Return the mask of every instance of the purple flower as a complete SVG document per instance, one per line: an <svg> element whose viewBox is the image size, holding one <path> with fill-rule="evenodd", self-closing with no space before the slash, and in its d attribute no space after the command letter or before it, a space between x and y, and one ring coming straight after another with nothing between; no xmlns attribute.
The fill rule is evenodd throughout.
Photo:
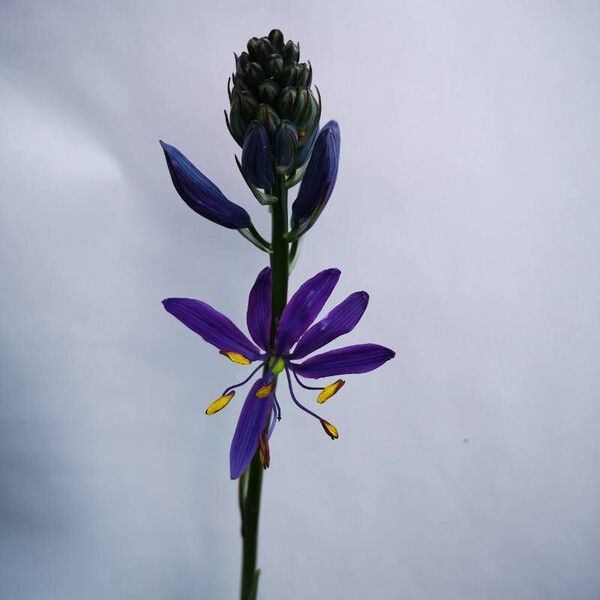
<svg viewBox="0 0 600 600"><path fill-rule="evenodd" d="M246 365L257 362L258 366L241 382L226 388L220 396L207 407L206 414L213 414L226 406L235 395L235 390L253 379L259 370L264 370L252 386L242 408L232 442L230 454L230 475L235 480L246 470L258 447L264 467L268 466L268 440L281 416L281 409L276 396L276 376L285 371L292 401L305 412L318 419L327 434L333 439L338 438L338 429L299 402L293 389L292 376L302 388L318 391L317 402L323 403L337 392L345 383L340 379L324 387L309 386L301 381L301 377L314 379L373 371L396 354L386 347L371 343L348 346L307 357L330 342L353 329L361 318L368 304L368 294L363 291L353 293L329 312L323 319L313 324L332 292L340 276L340 270L333 268L322 271L305 282L290 299L281 316L274 343L270 344L271 310L271 269L266 267L259 274L250 292L247 313L247 325L252 341L232 322L224 315L200 300L181 298L170 298L163 301L165 309L235 363Z"/></svg>
<svg viewBox="0 0 600 600"><path fill-rule="evenodd" d="M243 229L251 227L251 219L246 210L227 199L218 187L193 165L178 149L164 142L159 141L164 151L167 164L174 186L179 195L190 208L202 216L211 221L230 229Z"/></svg>

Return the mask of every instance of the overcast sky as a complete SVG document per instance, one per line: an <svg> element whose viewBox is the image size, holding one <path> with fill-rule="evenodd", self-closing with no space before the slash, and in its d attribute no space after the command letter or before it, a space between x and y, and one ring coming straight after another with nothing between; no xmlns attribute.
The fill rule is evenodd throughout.
<svg viewBox="0 0 600 600"><path fill-rule="evenodd" d="M330 306L356 289L370 291L370 308L347 342L377 342L396 349L396 359L370 375L347 377L347 384L321 411L342 433L335 444L282 393L283 416L271 443L272 465L265 478L260 549L261 599L596 600L600 595L600 435L600 110L600 8L597 3L549 0L536 2L236 2L5 2L0 6L0 277L2 350L0 433L0 596L16 600L195 599L231 600L237 593L240 552L236 486L228 477L229 446L240 403L209 419L203 413L208 401L245 374L165 313L159 301L168 296L202 297L243 325L248 291L266 258L234 232L219 228L190 212L173 190L157 139L179 146L231 199L245 206L265 234L268 214L248 194L232 159L237 147L223 125L227 78L247 39L276 27L300 44L323 96L324 119L337 118L343 137L337 189L316 227L307 236L290 289L319 270L337 265L343 272Z"/></svg>

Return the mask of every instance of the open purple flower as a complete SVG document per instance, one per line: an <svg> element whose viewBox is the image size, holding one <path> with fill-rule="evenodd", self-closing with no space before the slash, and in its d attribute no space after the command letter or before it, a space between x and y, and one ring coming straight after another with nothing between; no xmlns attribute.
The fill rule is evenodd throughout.
<svg viewBox="0 0 600 600"><path fill-rule="evenodd" d="M345 383L340 379L324 387L307 386L300 377L315 379L348 374L366 373L375 369L396 355L391 349L372 343L349 346L306 357L340 336L351 331L361 319L368 303L368 293L361 291L351 294L320 321L313 323L331 294L340 276L340 270L333 268L322 271L305 282L291 298L282 313L274 342L270 344L271 312L271 269L266 267L259 274L249 296L247 315L247 327L253 342L227 317L202 301L183 298L170 298L163 301L166 310L235 363L246 365L257 362L258 366L241 382L226 388L220 397L208 406L206 414L213 414L225 407L235 395L235 390L250 381L262 367L263 372L251 387L241 411L233 438L230 453L230 472L232 480L238 478L248 466L258 447L263 465L267 468L269 459L268 439L281 415L281 409L276 397L276 376L285 371L292 400L300 409L318 419L327 434L334 440L339 436L337 428L299 402L293 390L292 376L302 388L318 391L317 402L323 403L337 392Z"/></svg>

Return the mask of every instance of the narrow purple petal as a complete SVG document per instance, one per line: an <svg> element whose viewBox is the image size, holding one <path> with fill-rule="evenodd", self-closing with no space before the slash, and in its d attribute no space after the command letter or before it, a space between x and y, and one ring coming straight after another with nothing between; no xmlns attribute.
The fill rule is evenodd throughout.
<svg viewBox="0 0 600 600"><path fill-rule="evenodd" d="M174 187L179 195L190 208L207 219L230 229L241 229L249 227L251 223L250 217L246 210L227 199L217 186L200 171L176 148L160 140Z"/></svg>
<svg viewBox="0 0 600 600"><path fill-rule="evenodd" d="M352 294L333 309L326 317L309 328L300 339L290 358L295 359L301 359L324 346L338 337L351 331L360 320L366 309L369 298L367 292L361 291Z"/></svg>
<svg viewBox="0 0 600 600"><path fill-rule="evenodd" d="M322 271L301 285L284 309L279 324L275 343L276 351L279 355L286 354L289 350L304 333L317 317L336 285L340 275L340 269L333 268Z"/></svg>
<svg viewBox="0 0 600 600"><path fill-rule="evenodd" d="M251 336L255 343L259 345L263 350L267 350L269 344L271 321L271 270L268 266L260 272L253 287L252 288L249 295L247 313L247 326Z"/></svg>
<svg viewBox="0 0 600 600"><path fill-rule="evenodd" d="M232 321L209 305L199 300L183 298L169 298L162 301L165 309L189 328L200 335L204 340L213 345L222 351L236 352L252 360L258 358L260 351L237 327Z"/></svg>
<svg viewBox="0 0 600 600"><path fill-rule="evenodd" d="M353 374L364 373L374 370L395 356L395 352L385 347L375 344L359 344L330 351L311 357L302 363L293 367L294 371L301 376L314 379L345 374Z"/></svg>
<svg viewBox="0 0 600 600"><path fill-rule="evenodd" d="M251 388L242 408L232 441L230 452L230 473L231 479L237 479L246 469L250 463L258 447L258 440L261 433L265 428L273 405L272 394L262 399L256 398L256 392L264 383L261 377Z"/></svg>

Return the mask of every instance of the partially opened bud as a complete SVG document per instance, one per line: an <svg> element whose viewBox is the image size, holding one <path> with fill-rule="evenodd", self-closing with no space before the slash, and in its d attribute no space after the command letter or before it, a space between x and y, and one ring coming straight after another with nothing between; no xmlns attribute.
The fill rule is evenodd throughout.
<svg viewBox="0 0 600 600"><path fill-rule="evenodd" d="M275 180L269 146L269 141L266 129L262 124L257 121L253 121L248 127L244 141L242 152L242 167L247 178L254 186L265 189L269 188L273 185Z"/></svg>

